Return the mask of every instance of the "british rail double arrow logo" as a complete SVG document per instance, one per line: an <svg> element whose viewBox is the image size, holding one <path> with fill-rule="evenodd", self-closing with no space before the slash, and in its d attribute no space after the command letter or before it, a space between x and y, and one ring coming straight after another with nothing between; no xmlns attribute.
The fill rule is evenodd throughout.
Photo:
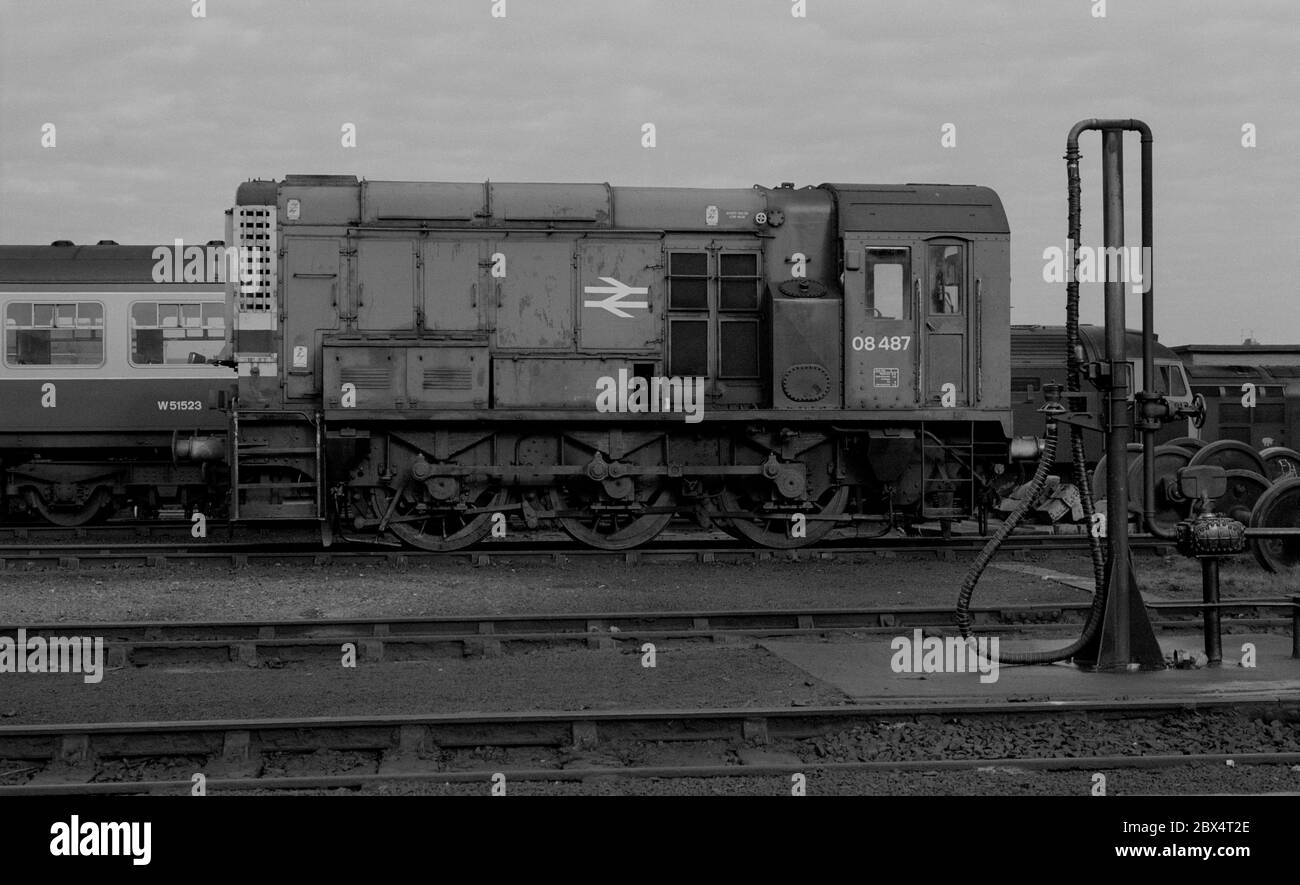
<svg viewBox="0 0 1300 885"><path fill-rule="evenodd" d="M623 309L648 309L647 301L624 301L628 295L648 295L648 287L633 287L613 278L599 277L608 286L585 286L583 292L588 295L606 295L606 298L598 300L584 300L584 306L605 309L617 317L624 318L632 318L632 314Z"/></svg>

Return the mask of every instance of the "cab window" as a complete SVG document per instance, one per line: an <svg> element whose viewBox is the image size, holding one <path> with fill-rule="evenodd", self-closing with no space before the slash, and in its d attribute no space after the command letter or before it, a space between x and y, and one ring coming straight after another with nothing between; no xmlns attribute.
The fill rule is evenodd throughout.
<svg viewBox="0 0 1300 885"><path fill-rule="evenodd" d="M1178 364L1156 363L1154 377L1155 393L1162 396L1185 397L1187 393L1181 368ZM1135 370L1139 372L1140 378L1140 364L1135 366Z"/></svg>
<svg viewBox="0 0 1300 885"><path fill-rule="evenodd" d="M931 314L959 314L963 312L965 266L963 246L954 244L933 244L928 247L929 299L929 310Z"/></svg>
<svg viewBox="0 0 1300 885"><path fill-rule="evenodd" d="M907 288L911 276L910 263L910 250L906 248L870 248L866 250L865 275L866 296L865 303L867 319L909 319Z"/></svg>

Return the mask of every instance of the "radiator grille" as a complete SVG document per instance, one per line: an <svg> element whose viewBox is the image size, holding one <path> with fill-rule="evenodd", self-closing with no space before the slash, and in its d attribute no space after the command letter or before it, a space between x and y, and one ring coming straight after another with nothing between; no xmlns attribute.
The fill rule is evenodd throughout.
<svg viewBox="0 0 1300 885"><path fill-rule="evenodd" d="M276 208L272 206L239 206L234 208L234 243L239 249L239 278L236 283L237 295L237 310L241 312L273 312L275 308L275 259L276 251L275 224Z"/></svg>

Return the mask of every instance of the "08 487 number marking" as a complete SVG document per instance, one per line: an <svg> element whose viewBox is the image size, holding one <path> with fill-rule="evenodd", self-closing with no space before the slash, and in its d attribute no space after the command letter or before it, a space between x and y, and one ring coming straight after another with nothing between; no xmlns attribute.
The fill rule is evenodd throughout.
<svg viewBox="0 0 1300 885"><path fill-rule="evenodd" d="M905 351L910 347L911 336L882 336L878 338L871 336L854 336L851 343L853 350L858 351L872 351L876 350L897 351Z"/></svg>

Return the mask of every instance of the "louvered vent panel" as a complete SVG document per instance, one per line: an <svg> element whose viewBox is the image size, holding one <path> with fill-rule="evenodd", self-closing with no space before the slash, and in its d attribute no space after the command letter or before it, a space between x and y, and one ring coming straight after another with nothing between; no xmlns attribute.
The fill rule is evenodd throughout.
<svg viewBox="0 0 1300 885"><path fill-rule="evenodd" d="M1063 367L1066 362L1066 338L1063 330L1059 332L1019 332L1012 330L1012 350L1015 363L1025 364L1060 363Z"/></svg>
<svg viewBox="0 0 1300 885"><path fill-rule="evenodd" d="M339 375L344 383L354 383L358 389L385 389L389 388L392 378L391 370L387 367L344 367Z"/></svg>
<svg viewBox="0 0 1300 885"><path fill-rule="evenodd" d="M465 368L434 368L423 370L423 390L467 390L473 387L471 369Z"/></svg>

